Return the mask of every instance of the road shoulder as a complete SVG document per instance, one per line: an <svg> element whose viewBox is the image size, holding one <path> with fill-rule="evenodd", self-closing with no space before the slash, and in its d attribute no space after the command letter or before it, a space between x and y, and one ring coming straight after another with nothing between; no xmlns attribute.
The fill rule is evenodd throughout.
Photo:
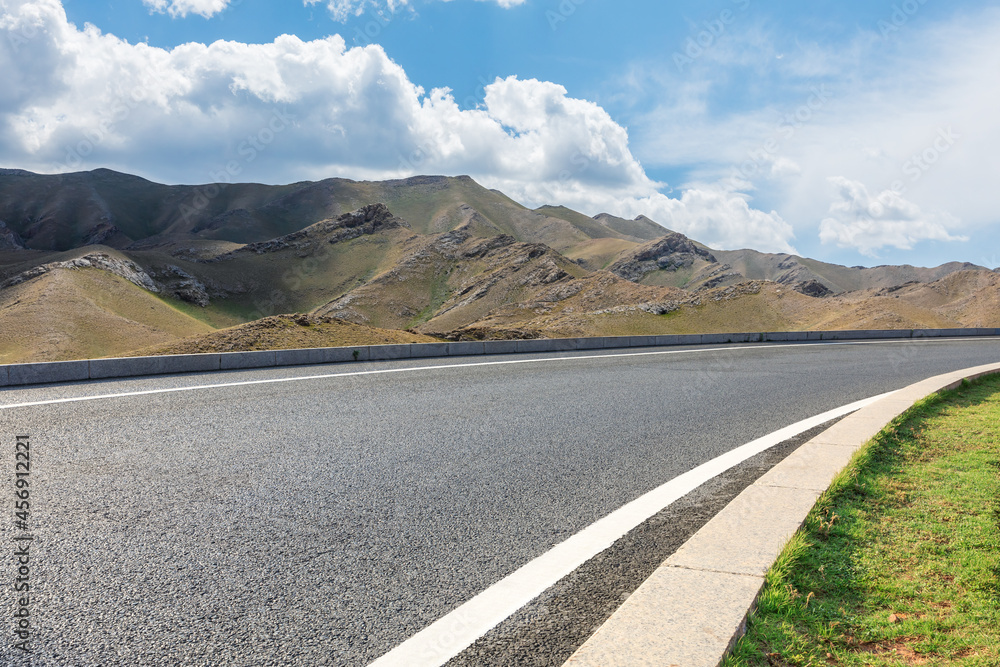
<svg viewBox="0 0 1000 667"><path fill-rule="evenodd" d="M811 440L744 491L658 568L609 620L596 631L565 664L575 667L610 667L630 665L673 665L716 667L746 628L746 618L764 584L765 574L790 539L800 527L820 494L818 480L831 479L845 466L845 455L856 452L874 435L919 400L940 390L957 388L962 382L1000 371L1000 364L991 364L945 374L916 383L849 416Z"/></svg>

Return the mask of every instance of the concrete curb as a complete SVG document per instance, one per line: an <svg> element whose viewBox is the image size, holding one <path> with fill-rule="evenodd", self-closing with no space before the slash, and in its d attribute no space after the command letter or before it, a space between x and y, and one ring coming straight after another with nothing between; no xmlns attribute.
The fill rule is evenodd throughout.
<svg viewBox="0 0 1000 667"><path fill-rule="evenodd" d="M745 631L746 622L764 583L764 576L793 534L799 529L820 495L867 441L919 400L938 391L957 388L963 380L1000 372L1000 364L990 364L937 376L909 386L850 415L805 444L750 486L666 560L565 664L575 667L635 667L639 666L716 667Z"/></svg>
<svg viewBox="0 0 1000 667"><path fill-rule="evenodd" d="M0 365L0 387L182 373L365 361L520 353L532 353L692 345L710 345L776 342L842 341L958 337L979 337L1000 336L1000 328L983 329L948 329L782 332L638 336L428 343L266 351L114 358L61 362Z"/></svg>

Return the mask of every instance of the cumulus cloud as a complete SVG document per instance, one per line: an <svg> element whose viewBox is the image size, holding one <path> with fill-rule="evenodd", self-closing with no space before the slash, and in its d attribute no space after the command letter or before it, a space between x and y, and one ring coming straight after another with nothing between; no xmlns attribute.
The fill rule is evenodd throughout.
<svg viewBox="0 0 1000 667"><path fill-rule="evenodd" d="M571 97L560 84L511 76L488 84L480 107L463 110L446 87L424 91L377 45L349 48L339 35L308 42L286 34L265 45L222 41L209 44L188 43L169 50L127 42L88 25L82 31L69 23L58 0L10 0L0 22L0 66L9 84L0 91L0 162L41 172L65 172L105 166L169 182L248 181L282 183L335 176L376 179L432 173L468 174L528 205L564 204L590 214L606 212L627 217L643 214L718 247L752 246L760 249L790 251L791 227L775 213L755 210L737 186L698 186L673 199L662 193L663 185L650 179L629 148L629 133L596 103Z"/></svg>
<svg viewBox="0 0 1000 667"><path fill-rule="evenodd" d="M966 241L966 237L953 236L947 229L958 224L958 220L946 212L923 212L919 206L905 199L895 190L885 190L873 198L864 184L842 177L830 177L829 182L837 189L837 197L830 207L829 216L820 223L820 238L823 243L835 243L841 247L855 248L863 254L875 257L879 249L887 247L909 250L917 243L925 240L948 241Z"/></svg>
<svg viewBox="0 0 1000 667"><path fill-rule="evenodd" d="M805 253L819 253L821 241L853 249L865 247L869 256L880 248L909 248L922 238L939 239L964 232L978 237L996 225L996 201L993 184L1000 147L1000 124L996 123L997 87L993 85L1000 67L1000 8L985 5L981 10L956 9L952 17L911 23L885 40L873 26L859 26L852 39L824 44L803 41L773 25L750 22L734 25L726 39L681 73L669 63L636 63L631 77L623 79L637 112L628 120L637 156L646 166L687 173L692 180L713 181L734 177L753 181L755 199L779 210L795 227ZM900 181L895 193L923 211L917 222L904 217L854 220L842 212L830 212L830 177L845 174L869 186L874 199ZM766 97L747 94L748 102L731 105L733 81L746 79L748 92L759 90L761 78L768 83ZM941 257L924 246L911 255L919 258ZM958 141L941 141L953 129ZM775 48L787 56L775 60Z"/></svg>
<svg viewBox="0 0 1000 667"><path fill-rule="evenodd" d="M726 249L750 248L763 251L798 254L791 241L794 237L794 229L775 211L766 212L752 208L747 195L718 185L687 188L678 200L659 193L624 202L629 214L637 215L642 213L713 248Z"/></svg>
<svg viewBox="0 0 1000 667"><path fill-rule="evenodd" d="M404 7L410 7L410 0L304 0L305 5L314 5L324 1L333 19L346 22L351 16L360 16L367 11L394 13ZM141 0L152 12L168 13L175 18L183 18L191 14L196 14L206 18L210 18L226 9L231 4L231 0ZM495 2L504 9L525 4L526 0L475 0L481 2Z"/></svg>
<svg viewBox="0 0 1000 667"><path fill-rule="evenodd" d="M168 13L173 17L185 17L190 14L195 14L209 18L223 11L230 4L230 0L143 0L143 3L153 11L161 13Z"/></svg>
<svg viewBox="0 0 1000 667"><path fill-rule="evenodd" d="M401 8L410 6L410 0L304 0L306 5L314 5L324 1L331 15L335 20L343 22L352 16L360 16L369 10L376 12L387 12L394 13ZM505 9L525 4L526 0L475 0L481 2L495 2L501 7Z"/></svg>

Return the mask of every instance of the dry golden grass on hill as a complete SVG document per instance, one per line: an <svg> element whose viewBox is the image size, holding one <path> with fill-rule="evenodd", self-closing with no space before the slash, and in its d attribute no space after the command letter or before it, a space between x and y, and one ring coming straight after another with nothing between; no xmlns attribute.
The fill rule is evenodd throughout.
<svg viewBox="0 0 1000 667"><path fill-rule="evenodd" d="M372 314L406 301L413 312L425 306L429 316L444 303L459 306L444 296L435 304L436 281L484 271L480 278L468 277L483 293L457 295L468 302L419 326L429 335L392 328L377 328L318 313L274 316L219 330L181 311L186 306L146 291L117 276L97 268L58 269L0 291L0 364L105 357L427 342L448 338L520 338L849 329L902 329L1000 326L1000 275L981 271L963 271L931 283L854 292L818 299L773 282L757 281L695 292L636 284L606 272L536 281L538 270L557 271L559 264L543 253L531 261L479 265L482 259L466 264L439 263L420 255L404 277L369 283L393 287L370 294ZM518 244L499 249L500 253L523 249ZM564 266L575 272L579 267L566 262Z"/></svg>
<svg viewBox="0 0 1000 667"><path fill-rule="evenodd" d="M135 340L156 344L187 336L209 332L211 327L173 308L154 295L115 275L96 269L58 269L0 292L0 363L73 360L112 355L135 346Z"/></svg>
<svg viewBox="0 0 1000 667"><path fill-rule="evenodd" d="M129 175L100 170L72 175L0 174L0 247L0 284L26 281L0 290L0 363L61 360L121 355L273 349L429 341L434 339L540 337L832 329L898 329L1000 326L1000 274L957 261L930 269L908 266L844 267L786 254L714 250L643 217L627 220L605 215L590 217L557 205L531 210L467 177L421 177L377 183L338 179L278 186L235 184L192 217L178 215L178 204L197 194L197 188L158 185ZM63 211L40 222L24 211ZM263 312L310 313L260 319Z"/></svg>
<svg viewBox="0 0 1000 667"><path fill-rule="evenodd" d="M591 276L584 280L594 282L593 287L560 302L538 302L514 304L498 309L463 329L472 337L506 337L512 330L529 337L554 337L822 330L1000 327L1000 275L989 272L963 271L932 283L907 285L893 290L866 290L825 298L813 298L773 282L757 281L684 295L687 300L669 314L659 315L642 308L639 304L668 300L670 291L657 298L656 288L633 285L626 289ZM608 307L615 299L621 306Z"/></svg>
<svg viewBox="0 0 1000 667"><path fill-rule="evenodd" d="M149 356L156 355L313 348L346 346L435 342L440 339L404 331L381 329L350 323L336 318L299 314L272 316L241 325L169 343L150 346L115 356Z"/></svg>
<svg viewBox="0 0 1000 667"><path fill-rule="evenodd" d="M563 253L566 257L575 261L582 260L590 268L596 270L604 269L616 259L620 254L637 246L637 242L613 238L599 238L584 242L574 246Z"/></svg>
<svg viewBox="0 0 1000 667"><path fill-rule="evenodd" d="M901 290L900 299L904 299L914 304L933 308L942 315L954 321L962 322L964 326L975 327L1000 327L1000 274L983 271L963 271L948 276L933 283L907 286Z"/></svg>
<svg viewBox="0 0 1000 667"><path fill-rule="evenodd" d="M514 328L543 337L608 336L790 330L800 329L794 312L811 308L811 302L819 301L772 283L756 282L713 290L693 295L674 288L637 285L607 274L586 278L590 285L576 296L559 303L536 303L505 307L467 327L472 334L489 337L494 329L502 331ZM676 308L667 314L656 314L656 305Z"/></svg>

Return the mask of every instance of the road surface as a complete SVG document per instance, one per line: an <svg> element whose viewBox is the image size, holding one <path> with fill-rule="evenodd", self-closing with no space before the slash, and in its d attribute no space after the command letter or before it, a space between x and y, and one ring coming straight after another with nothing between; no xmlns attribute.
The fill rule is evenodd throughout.
<svg viewBox="0 0 1000 667"><path fill-rule="evenodd" d="M7 546L18 535L31 534L31 660L25 660L6 620L0 663L41 665L366 665L518 568L650 489L755 438L847 403L897 389L929 376L1000 360L1000 341L993 339L673 348L367 363L134 379L0 390L0 436L6 443L5 492L13 501L16 435L31 438L31 513L26 528L5 517L0 535ZM17 575L17 562L7 558L3 577L7 587ZM13 619L16 602L5 597L4 619ZM519 650L542 654L529 643Z"/></svg>

